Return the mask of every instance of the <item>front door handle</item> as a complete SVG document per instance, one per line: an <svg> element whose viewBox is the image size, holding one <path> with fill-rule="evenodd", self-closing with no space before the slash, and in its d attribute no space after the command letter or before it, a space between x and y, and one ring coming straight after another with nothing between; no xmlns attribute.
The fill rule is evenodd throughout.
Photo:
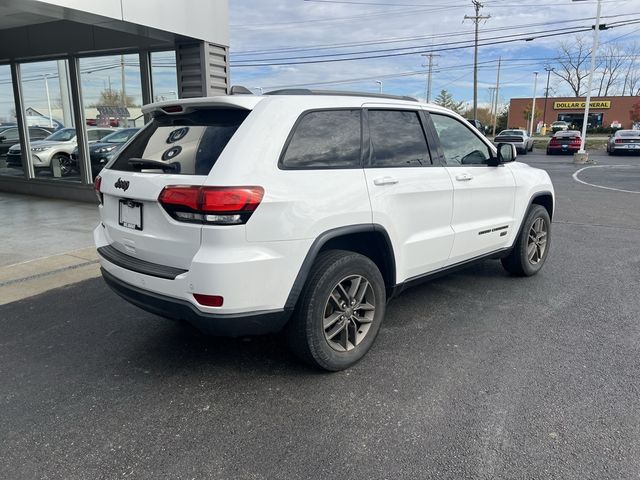
<svg viewBox="0 0 640 480"><path fill-rule="evenodd" d="M473 175L472 175L468 173L462 173L457 175L456 175L455 179L458 181L469 181L473 179Z"/></svg>
<svg viewBox="0 0 640 480"><path fill-rule="evenodd" d="M388 176L383 177L377 178L373 180L374 185L378 186L389 185L397 184L399 180L396 178Z"/></svg>

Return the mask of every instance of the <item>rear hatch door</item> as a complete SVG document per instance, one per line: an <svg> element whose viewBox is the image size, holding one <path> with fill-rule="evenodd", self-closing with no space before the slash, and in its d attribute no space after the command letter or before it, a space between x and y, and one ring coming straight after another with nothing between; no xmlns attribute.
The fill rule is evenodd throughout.
<svg viewBox="0 0 640 480"><path fill-rule="evenodd" d="M157 199L165 187L173 185L199 186L203 184L216 161L235 132L249 114L250 110L225 106L220 108L197 108L191 107L168 113L156 112L152 121L125 145L115 159L111 161L101 173L101 183L100 190L103 196L101 216L107 238L112 247L126 254L145 261L188 270L194 256L200 247L202 224L177 220L171 217Z"/></svg>

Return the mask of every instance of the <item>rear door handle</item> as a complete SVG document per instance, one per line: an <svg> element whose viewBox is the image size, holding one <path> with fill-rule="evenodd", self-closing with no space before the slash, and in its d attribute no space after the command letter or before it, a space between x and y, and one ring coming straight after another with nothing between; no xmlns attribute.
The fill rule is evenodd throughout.
<svg viewBox="0 0 640 480"><path fill-rule="evenodd" d="M456 175L455 179L458 181L469 181L473 179L473 175L472 175L468 173L462 173L457 175Z"/></svg>
<svg viewBox="0 0 640 480"><path fill-rule="evenodd" d="M374 185L378 186L389 185L397 184L399 181L398 179L393 177L387 176L383 177L377 178L373 180Z"/></svg>

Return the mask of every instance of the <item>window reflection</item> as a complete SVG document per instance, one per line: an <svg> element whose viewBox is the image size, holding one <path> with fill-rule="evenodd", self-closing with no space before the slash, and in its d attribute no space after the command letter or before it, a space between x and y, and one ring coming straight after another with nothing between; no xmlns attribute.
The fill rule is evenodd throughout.
<svg viewBox="0 0 640 480"><path fill-rule="evenodd" d="M371 166L382 167L406 167L427 165L431 163L429 152L423 130L417 112L382 110L369 110L368 115L372 147Z"/></svg>
<svg viewBox="0 0 640 480"><path fill-rule="evenodd" d="M287 168L356 168L360 166L361 146L361 117L360 110L340 110L338 111L326 111L310 112L304 115L298 124L283 158L283 165Z"/></svg>

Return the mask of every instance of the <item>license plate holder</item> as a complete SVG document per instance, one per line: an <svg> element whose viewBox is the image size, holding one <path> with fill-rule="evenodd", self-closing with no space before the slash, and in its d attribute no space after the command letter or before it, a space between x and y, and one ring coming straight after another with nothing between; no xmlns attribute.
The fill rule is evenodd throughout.
<svg viewBox="0 0 640 480"><path fill-rule="evenodd" d="M143 218L142 211L143 207L142 203L120 198L119 203L119 225L124 227L141 231L143 228Z"/></svg>

